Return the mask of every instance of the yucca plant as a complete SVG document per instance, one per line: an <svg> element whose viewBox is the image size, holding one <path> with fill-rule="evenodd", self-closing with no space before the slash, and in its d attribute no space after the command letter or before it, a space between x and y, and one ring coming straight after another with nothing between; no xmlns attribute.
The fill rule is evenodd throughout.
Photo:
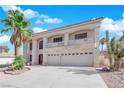
<svg viewBox="0 0 124 93"><path fill-rule="evenodd" d="M105 38L103 37L100 41L101 46L102 44L102 53L103 51L103 47L105 43Z"/></svg>
<svg viewBox="0 0 124 93"><path fill-rule="evenodd" d="M117 39L114 37L110 39L109 37L109 33L110 32L106 31L106 43L108 54L109 59L110 63L110 68L115 70L119 70L121 66L122 61L121 61L124 56L124 44L122 43L124 40L124 34L121 38Z"/></svg>

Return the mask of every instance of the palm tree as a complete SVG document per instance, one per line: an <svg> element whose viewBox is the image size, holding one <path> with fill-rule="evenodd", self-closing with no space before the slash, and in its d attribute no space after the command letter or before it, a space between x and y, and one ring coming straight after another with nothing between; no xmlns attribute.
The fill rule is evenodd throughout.
<svg viewBox="0 0 124 93"><path fill-rule="evenodd" d="M105 43L105 38L103 37L100 41L101 46L102 44L102 53L103 51L103 47Z"/></svg>
<svg viewBox="0 0 124 93"><path fill-rule="evenodd" d="M12 35L10 39L10 42L14 45L15 49L15 55L16 57L20 55L20 46L25 43L29 42L31 40L32 30L31 31L28 27L30 26L30 22L26 20L24 16L20 11L16 10L15 11L13 10L9 10L7 14L7 17L4 19L0 21L5 24L4 25L4 26L1 32L8 32L10 30L12 31Z"/></svg>

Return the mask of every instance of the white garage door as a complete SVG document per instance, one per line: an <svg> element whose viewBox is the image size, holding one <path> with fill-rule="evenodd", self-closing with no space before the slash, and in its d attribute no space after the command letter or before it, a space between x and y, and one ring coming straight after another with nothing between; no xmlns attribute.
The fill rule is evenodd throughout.
<svg viewBox="0 0 124 93"><path fill-rule="evenodd" d="M61 65L68 66L93 66L93 54L88 54L86 55L76 55L66 56L62 56L61 59Z"/></svg>
<svg viewBox="0 0 124 93"><path fill-rule="evenodd" d="M81 55L70 55L56 56L58 55L54 56L55 55L51 56L48 56L47 59L47 65L54 65L69 66L93 66L93 54L85 54Z"/></svg>

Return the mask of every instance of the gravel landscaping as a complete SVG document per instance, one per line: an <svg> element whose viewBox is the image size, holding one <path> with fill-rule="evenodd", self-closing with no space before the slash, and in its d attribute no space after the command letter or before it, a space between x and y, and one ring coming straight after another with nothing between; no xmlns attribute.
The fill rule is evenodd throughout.
<svg viewBox="0 0 124 93"><path fill-rule="evenodd" d="M100 74L103 79L108 87L111 88L124 88L124 74L121 70L121 72L101 72Z"/></svg>

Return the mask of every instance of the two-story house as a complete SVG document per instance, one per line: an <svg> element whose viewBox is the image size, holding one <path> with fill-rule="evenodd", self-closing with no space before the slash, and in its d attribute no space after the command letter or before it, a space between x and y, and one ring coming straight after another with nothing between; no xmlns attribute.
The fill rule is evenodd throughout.
<svg viewBox="0 0 124 93"><path fill-rule="evenodd" d="M26 60L26 62L30 62L33 65L39 65L37 64L46 65L50 65L69 66L96 66L98 62L99 52L99 30L101 22L103 19L103 17L95 19L75 24L62 27L46 31L38 33L34 33L32 36L32 42L28 44L24 45L24 56Z"/></svg>

